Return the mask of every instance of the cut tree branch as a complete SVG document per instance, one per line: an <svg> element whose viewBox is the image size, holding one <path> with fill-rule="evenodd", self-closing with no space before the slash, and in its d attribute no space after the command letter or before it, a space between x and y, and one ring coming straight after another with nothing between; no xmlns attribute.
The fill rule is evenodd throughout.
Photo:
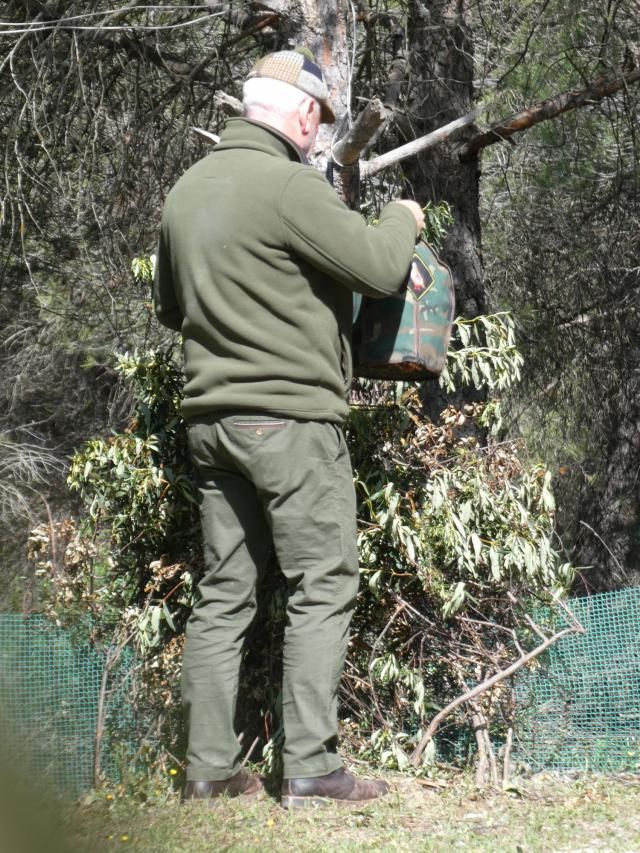
<svg viewBox="0 0 640 853"><path fill-rule="evenodd" d="M516 133L524 131L543 121L553 119L564 113L599 101L640 80L640 67L629 69L619 67L618 69L589 82L581 89L571 89L511 116L485 131L479 133L464 145L459 152L460 159L464 161L483 148L509 138Z"/></svg>
<svg viewBox="0 0 640 853"><path fill-rule="evenodd" d="M355 208L359 195L360 169L359 156L369 141L376 133L388 117L389 112L378 99L374 99L367 104L345 136L334 147L331 152L333 185L337 193L350 207Z"/></svg>
<svg viewBox="0 0 640 853"><path fill-rule="evenodd" d="M214 93L214 105L224 110L228 114L232 116L239 116L243 114L243 106L242 101L227 93L219 90Z"/></svg>
<svg viewBox="0 0 640 853"><path fill-rule="evenodd" d="M580 89L571 89L505 119L487 130L478 133L460 148L459 155L461 160L467 160L483 148L508 138L543 121L555 118L561 114L599 101L640 80L640 67L632 68L621 67L588 83ZM360 177L370 177L382 170L398 164L404 160L430 149L449 139L462 129L472 124L481 112L486 112L486 106L451 122L430 133L360 165Z"/></svg>
<svg viewBox="0 0 640 853"><path fill-rule="evenodd" d="M356 163L360 154L369 141L388 116L389 112L378 99L374 99L367 104L345 136L332 150L332 157L336 165L343 167Z"/></svg>
<svg viewBox="0 0 640 853"><path fill-rule="evenodd" d="M437 145L449 138L456 132L474 122L478 114L475 110L466 115L453 121L430 133L362 164L360 169L362 177L371 177L380 171Z"/></svg>

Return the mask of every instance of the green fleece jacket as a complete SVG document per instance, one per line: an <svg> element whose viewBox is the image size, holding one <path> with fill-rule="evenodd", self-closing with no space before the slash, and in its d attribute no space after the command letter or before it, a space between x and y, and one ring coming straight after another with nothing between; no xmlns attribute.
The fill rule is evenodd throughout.
<svg viewBox="0 0 640 853"><path fill-rule="evenodd" d="M367 226L362 217L345 206L321 173L306 164L304 155L284 136L262 124L244 119L231 119L215 149L186 172L171 190L164 206L154 282L154 306L159 322L183 334L186 376L183 413L187 420L219 410L240 410L272 413L297 419L341 422L347 413L347 397L351 380L352 291L379 298L397 291L408 273L416 238L415 218L405 206L392 202L383 209L377 226Z"/></svg>

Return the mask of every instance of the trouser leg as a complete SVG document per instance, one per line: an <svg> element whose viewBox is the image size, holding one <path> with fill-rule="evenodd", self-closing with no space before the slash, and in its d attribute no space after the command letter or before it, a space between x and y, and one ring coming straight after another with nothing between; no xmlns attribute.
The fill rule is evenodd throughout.
<svg viewBox="0 0 640 853"><path fill-rule="evenodd" d="M293 422L287 436L287 462L276 472L270 472L259 484L258 492L263 497L279 563L287 580L289 589L283 658L283 716L285 739L283 758L285 778L308 777L330 773L342 765L337 753L337 695L348 643L348 632L358 587L358 565L356 543L356 503L350 462L342 431L332 424Z"/></svg>
<svg viewBox="0 0 640 853"><path fill-rule="evenodd" d="M235 713L243 641L256 609L256 581L267 560L270 548L270 533L253 485L245 476L231 469L229 460L219 446L216 424L199 424L190 430L190 445L199 480L206 571L199 585L200 597L188 622L182 670L182 696L189 730L187 779L195 781L224 780L239 770L240 748L233 725Z"/></svg>

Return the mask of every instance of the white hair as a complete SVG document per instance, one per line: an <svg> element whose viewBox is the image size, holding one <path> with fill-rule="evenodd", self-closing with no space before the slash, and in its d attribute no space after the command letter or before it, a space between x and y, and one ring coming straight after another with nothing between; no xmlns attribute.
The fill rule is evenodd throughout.
<svg viewBox="0 0 640 853"><path fill-rule="evenodd" d="M255 77L247 80L243 86L243 103L245 114L254 107L264 109L285 116L295 112L305 99L311 97L299 89L288 83L276 79Z"/></svg>

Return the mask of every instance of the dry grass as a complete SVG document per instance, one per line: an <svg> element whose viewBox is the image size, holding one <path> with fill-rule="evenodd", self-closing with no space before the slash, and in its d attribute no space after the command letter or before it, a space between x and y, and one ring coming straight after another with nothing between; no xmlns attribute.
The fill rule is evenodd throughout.
<svg viewBox="0 0 640 853"><path fill-rule="evenodd" d="M583 853L590 851L640 851L640 776L560 778L542 773L504 792L477 792L467 777L445 782L422 781L396 775L391 776L394 793L378 804L352 812L332 807L306 812L286 812L270 797L254 802L235 800L217 801L213 808L202 804L181 806L173 794L142 805L129 798L100 794L56 816L54 834L69 843L68 850L92 853L117 850L141 853L211 853L215 851L270 851L354 851L363 849L385 851L545 851Z"/></svg>

